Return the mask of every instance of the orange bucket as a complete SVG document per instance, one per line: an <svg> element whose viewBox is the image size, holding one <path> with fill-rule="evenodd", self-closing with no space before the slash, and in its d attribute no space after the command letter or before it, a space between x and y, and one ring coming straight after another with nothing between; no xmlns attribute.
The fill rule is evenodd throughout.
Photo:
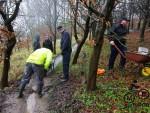
<svg viewBox="0 0 150 113"><path fill-rule="evenodd" d="M100 76L104 75L105 71L105 69L99 68L97 70L97 75L102 75Z"/></svg>

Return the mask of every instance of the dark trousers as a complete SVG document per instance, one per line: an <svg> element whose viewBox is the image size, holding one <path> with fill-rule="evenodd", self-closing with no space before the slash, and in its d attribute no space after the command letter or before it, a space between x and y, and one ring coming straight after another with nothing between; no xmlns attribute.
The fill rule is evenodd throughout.
<svg viewBox="0 0 150 113"><path fill-rule="evenodd" d="M32 75L34 74L36 77L37 83L38 93L41 93L42 92L43 84L43 79L45 72L43 66L36 65L31 63L27 63L25 68L23 76L21 82L21 88L23 88L23 91L26 85L27 84L28 84L30 80Z"/></svg>
<svg viewBox="0 0 150 113"><path fill-rule="evenodd" d="M115 60L118 54L118 53L117 49L113 46L111 44L110 50L111 48L111 53L109 59L108 69L110 70L113 69ZM116 46L118 47L123 54L125 54L125 51L128 49L122 45L117 41L115 41ZM122 55L120 59L120 65L119 63L120 68L124 68L126 61L126 60ZM125 44L124 42L123 44Z"/></svg>
<svg viewBox="0 0 150 113"><path fill-rule="evenodd" d="M69 65L70 61L71 53L66 53L64 54L63 55L63 70L64 78L68 80L69 78Z"/></svg>

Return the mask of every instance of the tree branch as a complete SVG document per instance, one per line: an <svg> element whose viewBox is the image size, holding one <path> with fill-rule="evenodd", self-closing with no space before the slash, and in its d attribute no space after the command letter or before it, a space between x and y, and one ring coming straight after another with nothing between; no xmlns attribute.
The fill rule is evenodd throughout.
<svg viewBox="0 0 150 113"><path fill-rule="evenodd" d="M0 14L1 14L4 21L7 19L6 14L2 11L0 9Z"/></svg>
<svg viewBox="0 0 150 113"><path fill-rule="evenodd" d="M77 21L77 25L84 31L85 31L84 27L81 25L82 24Z"/></svg>
<svg viewBox="0 0 150 113"><path fill-rule="evenodd" d="M23 1L21 0L16 3L16 7L13 14L10 18L5 21L5 25L8 25L9 24L17 17L19 10L20 3Z"/></svg>

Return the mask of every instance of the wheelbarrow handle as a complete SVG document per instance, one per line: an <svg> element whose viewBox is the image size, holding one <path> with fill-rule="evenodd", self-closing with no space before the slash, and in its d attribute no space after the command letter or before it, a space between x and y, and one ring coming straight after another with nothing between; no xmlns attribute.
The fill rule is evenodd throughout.
<svg viewBox="0 0 150 113"><path fill-rule="evenodd" d="M123 58L127 58L126 57L117 46L115 43L111 46L114 46Z"/></svg>

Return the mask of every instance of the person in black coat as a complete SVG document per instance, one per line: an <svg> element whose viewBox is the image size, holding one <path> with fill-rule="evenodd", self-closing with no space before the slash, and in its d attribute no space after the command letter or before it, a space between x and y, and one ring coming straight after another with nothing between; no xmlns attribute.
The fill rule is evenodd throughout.
<svg viewBox="0 0 150 113"><path fill-rule="evenodd" d="M44 39L43 46L49 49L53 52L53 47L52 38L47 35L44 37Z"/></svg>
<svg viewBox="0 0 150 113"><path fill-rule="evenodd" d="M40 43L40 34L37 32L35 35L34 39L33 40L33 51L37 50L37 49L41 48Z"/></svg>
<svg viewBox="0 0 150 113"><path fill-rule="evenodd" d="M118 54L118 50L112 45L112 42L118 47L123 54L125 54L126 49L127 51L126 44L126 38L125 38L128 33L128 21L130 21L125 18L121 18L123 19L119 22L121 23L116 24L115 23L109 31L110 36L111 34L110 42L111 46L110 50L111 48L111 53L109 59L108 67L110 75L111 74L113 74L113 69L115 60ZM126 60L122 55L121 57L119 66L120 70L124 70L125 65L126 61Z"/></svg>
<svg viewBox="0 0 150 113"><path fill-rule="evenodd" d="M61 49L61 53L63 57L63 76L61 77L61 81L64 82L69 80L69 66L70 60L72 49L71 42L71 38L69 34L62 26L58 26L57 29L59 33L60 31L61 35L61 43L60 41Z"/></svg>

